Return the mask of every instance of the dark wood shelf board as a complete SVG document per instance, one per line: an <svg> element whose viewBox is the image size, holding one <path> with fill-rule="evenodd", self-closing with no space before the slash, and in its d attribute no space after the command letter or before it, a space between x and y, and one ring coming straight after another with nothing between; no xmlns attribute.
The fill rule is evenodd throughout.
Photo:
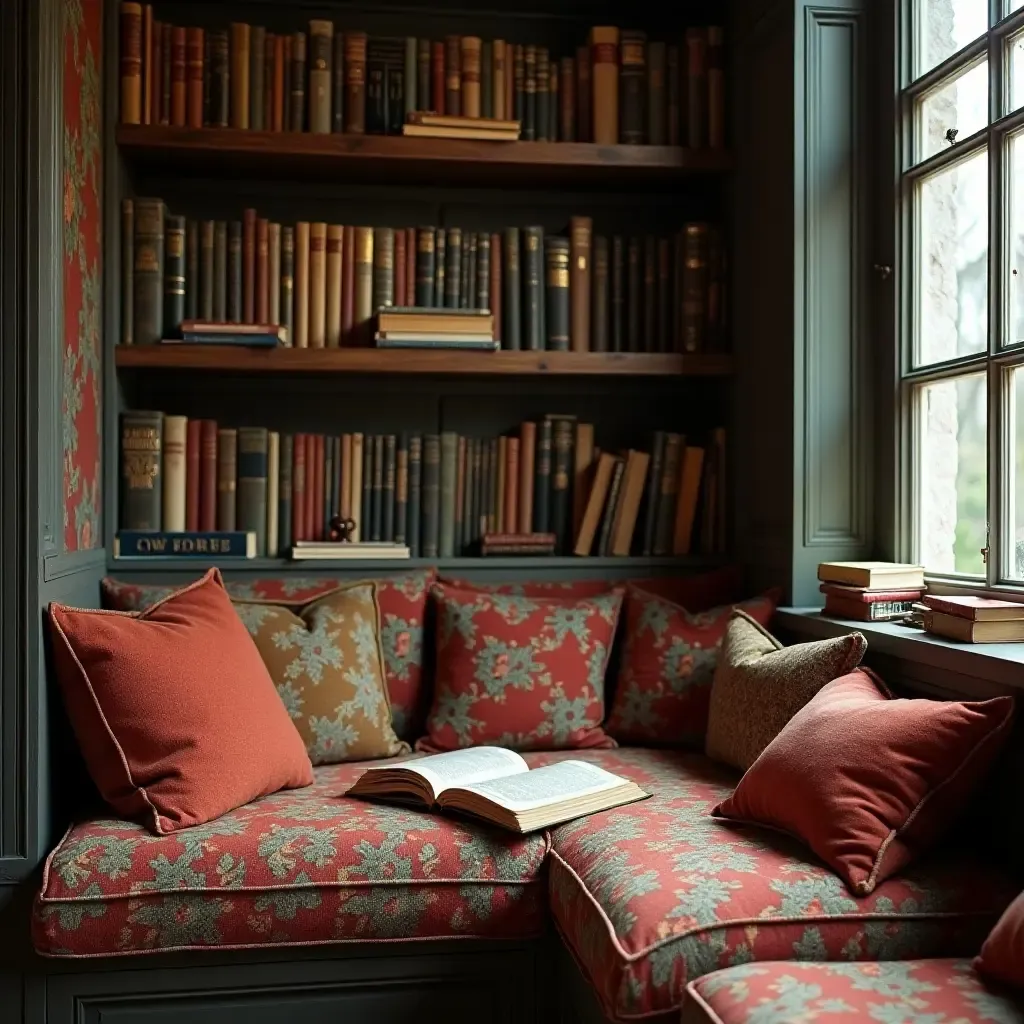
<svg viewBox="0 0 1024 1024"><path fill-rule="evenodd" d="M124 369L166 369L224 371L236 373L353 373L399 375L614 376L726 376L733 372L733 360L728 354L689 355L636 353L592 353L511 351L486 352L419 349L326 348L322 349L294 348L260 349L235 346L181 345L128 346L115 348L115 366Z"/></svg>
<svg viewBox="0 0 1024 1024"><path fill-rule="evenodd" d="M376 183L417 183L444 186L586 187L674 185L689 176L727 172L733 165L730 152L665 146L600 145L589 143L516 142L504 143L344 134L283 133L229 129L194 129L160 126L119 126L115 137L126 159L161 170L194 175L214 172L306 180L358 180Z"/></svg>

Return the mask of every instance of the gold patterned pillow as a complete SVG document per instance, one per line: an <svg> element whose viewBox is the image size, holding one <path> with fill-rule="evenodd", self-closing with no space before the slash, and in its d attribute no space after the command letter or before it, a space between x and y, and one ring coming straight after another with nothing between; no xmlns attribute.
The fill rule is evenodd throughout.
<svg viewBox="0 0 1024 1024"><path fill-rule="evenodd" d="M705 752L712 758L745 771L802 707L827 683L850 672L859 665L867 647L866 638L858 632L839 637L785 647L757 622L741 610L736 610L731 617L721 648L712 686Z"/></svg>
<svg viewBox="0 0 1024 1024"><path fill-rule="evenodd" d="M384 674L384 659L380 643L379 612L374 583L361 583L335 590L303 606L293 607L261 601L234 601L234 606L256 644L288 712L301 735L313 765L392 756L410 750L394 733Z"/></svg>

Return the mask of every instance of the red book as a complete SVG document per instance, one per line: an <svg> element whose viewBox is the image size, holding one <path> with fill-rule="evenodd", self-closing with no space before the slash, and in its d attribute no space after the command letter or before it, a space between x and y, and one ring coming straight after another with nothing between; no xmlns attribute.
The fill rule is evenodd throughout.
<svg viewBox="0 0 1024 1024"><path fill-rule="evenodd" d="M306 537L310 540L321 540L320 520L322 516L317 513L322 506L323 494L323 435L307 435L306 444L307 483L305 501L306 505L305 518Z"/></svg>
<svg viewBox="0 0 1024 1024"><path fill-rule="evenodd" d="M243 323L253 323L255 319L256 271L256 209L248 208L243 211L243 224L242 251L243 261Z"/></svg>
<svg viewBox="0 0 1024 1024"><path fill-rule="evenodd" d="M152 20L151 43L149 49L152 61L150 104L152 125L161 123L162 103L163 23L157 20Z"/></svg>
<svg viewBox="0 0 1024 1024"><path fill-rule="evenodd" d="M187 91L186 28L182 26L173 26L171 38L171 122L172 126L185 127L187 119Z"/></svg>
<svg viewBox="0 0 1024 1024"><path fill-rule="evenodd" d="M923 598L923 603L935 611L974 621L1000 621L1024 619L1024 604L1020 603L972 596L945 596L929 595Z"/></svg>
<svg viewBox="0 0 1024 1024"><path fill-rule="evenodd" d="M432 84L431 109L435 114L445 114L445 49L443 41L434 41L431 45L431 58Z"/></svg>
<svg viewBox="0 0 1024 1024"><path fill-rule="evenodd" d="M408 307L415 307L416 259L416 247L417 241L415 228L406 228L405 232L406 242L406 287L404 299L404 305Z"/></svg>
<svg viewBox="0 0 1024 1024"><path fill-rule="evenodd" d="M218 429L216 420L200 420L199 525L199 531L210 532L216 530L217 506L217 451ZM193 421L189 420L189 429Z"/></svg>
<svg viewBox="0 0 1024 1024"><path fill-rule="evenodd" d="M186 530L194 532L200 530L200 477L201 455L201 421L190 418L187 423L186 458Z"/></svg>
<svg viewBox="0 0 1024 1024"><path fill-rule="evenodd" d="M884 590L825 583L819 585L819 591L829 596L834 596L846 601L856 601L868 604L873 603L899 601L919 601L924 592L920 589Z"/></svg>
<svg viewBox="0 0 1024 1024"><path fill-rule="evenodd" d="M354 227L346 224L343 229L342 252L342 313L341 336L343 344L350 343L354 322Z"/></svg>
<svg viewBox="0 0 1024 1024"><path fill-rule="evenodd" d="M293 448L292 505L292 543L308 539L305 532L306 456L306 434L297 433L294 437Z"/></svg>
<svg viewBox="0 0 1024 1024"><path fill-rule="evenodd" d="M395 229L394 236L394 305L399 306L406 306L406 236L405 229Z"/></svg>

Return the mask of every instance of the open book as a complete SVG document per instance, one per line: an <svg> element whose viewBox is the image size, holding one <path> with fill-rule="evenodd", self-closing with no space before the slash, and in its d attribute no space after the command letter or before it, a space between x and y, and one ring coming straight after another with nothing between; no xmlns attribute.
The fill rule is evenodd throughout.
<svg viewBox="0 0 1024 1024"><path fill-rule="evenodd" d="M374 800L394 801L432 808L449 809L476 817L515 832L523 833L645 798L650 795L634 783L587 762L568 760L530 770L525 760L515 752L497 747L478 747L449 752L367 769L345 795Z"/></svg>

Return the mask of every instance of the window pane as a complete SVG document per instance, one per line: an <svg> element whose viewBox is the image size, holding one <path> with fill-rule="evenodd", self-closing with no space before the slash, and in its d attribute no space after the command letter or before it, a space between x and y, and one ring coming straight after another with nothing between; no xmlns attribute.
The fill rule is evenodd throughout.
<svg viewBox="0 0 1024 1024"><path fill-rule="evenodd" d="M984 61L963 72L953 79L926 94L918 101L916 113L916 141L914 159L920 161L950 146L948 133L955 132L954 140L962 141L988 124L988 63Z"/></svg>
<svg viewBox="0 0 1024 1024"><path fill-rule="evenodd" d="M1008 335L1000 341L1012 345L1024 342L1024 132L1011 137L1008 143L1009 165L1009 236L1007 242L1007 257L1009 265L1009 308Z"/></svg>
<svg viewBox="0 0 1024 1024"><path fill-rule="evenodd" d="M1006 559L1008 576L1013 579L1024 580L1024 369L1017 369L1011 372L1007 396L1009 405L1010 445L1009 517L1008 530L1011 542L1008 547Z"/></svg>
<svg viewBox="0 0 1024 1024"><path fill-rule="evenodd" d="M1024 6L1024 0L1005 0L1005 10L1003 14L1008 15Z"/></svg>
<svg viewBox="0 0 1024 1024"><path fill-rule="evenodd" d="M916 459L921 490L917 496L918 518L918 548L922 562L931 573L984 575L985 569L981 553L986 541L987 471L986 463L987 435L986 380L983 373L922 385L917 394L918 429L916 433Z"/></svg>
<svg viewBox="0 0 1024 1024"><path fill-rule="evenodd" d="M916 76L921 75L983 34L988 29L987 0L915 0L914 12L917 26L917 49L914 62Z"/></svg>
<svg viewBox="0 0 1024 1024"><path fill-rule="evenodd" d="M1009 111L1015 110L1024 104L1024 33L1019 33L1008 40L1007 47L1009 60L1008 64L1010 71L1010 82ZM1024 4L1024 0L1020 1Z"/></svg>
<svg viewBox="0 0 1024 1024"><path fill-rule="evenodd" d="M915 363L920 366L986 350L987 340L988 241L987 208L988 174L987 155L984 151L964 161L930 176L918 183L915 210L919 246L916 258L918 271L915 326Z"/></svg>

